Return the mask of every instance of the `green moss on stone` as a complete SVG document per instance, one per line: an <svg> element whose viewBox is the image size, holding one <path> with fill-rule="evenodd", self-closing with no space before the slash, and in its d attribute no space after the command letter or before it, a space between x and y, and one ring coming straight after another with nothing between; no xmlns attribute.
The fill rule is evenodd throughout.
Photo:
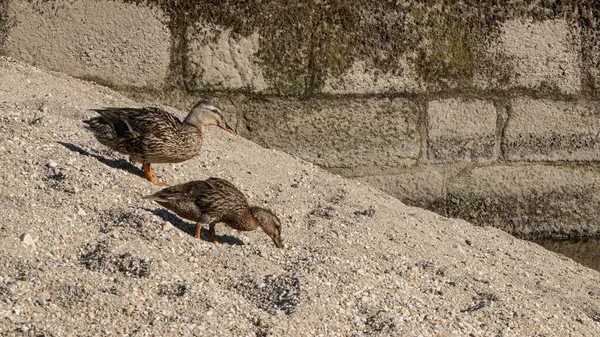
<svg viewBox="0 0 600 337"><path fill-rule="evenodd" d="M418 57L412 59L416 71L419 76L427 82L466 80L470 79L474 75L476 64L475 58L476 58L474 41L468 36L460 31L456 26L451 29L445 30L441 29L435 32L430 41L430 45L418 51Z"/></svg>
<svg viewBox="0 0 600 337"><path fill-rule="evenodd" d="M0 46L3 46L6 39L8 35L9 31L15 23L13 19L9 16L8 12L8 8L9 2L0 0Z"/></svg>
<svg viewBox="0 0 600 337"><path fill-rule="evenodd" d="M190 91L195 90L193 76L187 70L187 32L197 23L229 29L233 37L249 35L257 31L260 35L260 46L257 56L264 75L272 90L278 95L310 95L318 93L328 77L343 74L358 58L377 72L402 76L403 64L407 58L420 78L426 83L435 87L467 85L477 71L493 71L494 64L484 58L485 45L498 35L498 28L504 21L524 17L540 20L566 18L582 26L582 53L584 65L596 70L600 69L597 53L599 46L597 35L600 7L594 5L595 1L562 2L527 0L517 2L506 0L487 2L468 0L458 2L449 0L406 0L393 2L362 0L287 0L275 1L253 0L209 0L199 1L177 0L114 0L158 6L167 14L174 42L171 64L173 83ZM589 86L596 87L600 76L589 74Z"/></svg>

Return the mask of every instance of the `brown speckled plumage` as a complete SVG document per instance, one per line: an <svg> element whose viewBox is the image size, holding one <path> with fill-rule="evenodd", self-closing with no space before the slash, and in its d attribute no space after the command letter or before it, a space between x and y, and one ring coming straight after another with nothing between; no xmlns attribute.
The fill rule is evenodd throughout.
<svg viewBox="0 0 600 337"><path fill-rule="evenodd" d="M84 121L97 139L101 143L121 153L129 155L131 163L143 163L148 180L155 183L150 167L150 163L178 163L189 159L197 155L201 149L203 140L203 127L207 125L216 125L234 134L233 130L225 121L221 111L212 104L205 102L200 102L193 107L189 114L183 122L175 116L159 108L116 108L92 109L100 114L100 116Z"/></svg>
<svg viewBox="0 0 600 337"><path fill-rule="evenodd" d="M197 222L196 237L199 237L202 224L209 224L209 230L212 240L216 242L214 227L217 223L221 222L237 230L248 231L261 227L273 241L277 247L282 248L280 235L281 229L280 222L276 215L269 210L256 206L250 207L245 196L232 184L226 180L218 178L211 178L201 181L194 181L165 188L145 198L153 200L182 217Z"/></svg>

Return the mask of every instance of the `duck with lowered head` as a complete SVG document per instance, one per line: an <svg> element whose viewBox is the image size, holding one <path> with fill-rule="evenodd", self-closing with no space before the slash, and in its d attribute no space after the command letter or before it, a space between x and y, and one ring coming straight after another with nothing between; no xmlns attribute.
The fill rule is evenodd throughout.
<svg viewBox="0 0 600 337"><path fill-rule="evenodd" d="M277 216L270 210L256 206L251 207L243 193L227 180L213 177L206 180L193 181L186 183L165 188L152 195L145 197L158 203L181 217L197 222L195 237L200 238L202 224L209 224L210 240L217 244L215 225L220 222L224 223L232 228L243 231L250 231L260 227L272 240L278 249L283 247L281 236L281 223Z"/></svg>
<svg viewBox="0 0 600 337"><path fill-rule="evenodd" d="M202 101L196 104L191 110L183 122L176 116L157 107L135 108L115 108L91 109L101 115L84 121L89 129L100 143L114 150L127 155L132 163L142 163L147 180L157 185L167 185L155 180L151 167L151 163L178 163L190 159L198 154L202 147L204 126L215 125L235 135L235 131L228 125L220 109L212 103Z"/></svg>

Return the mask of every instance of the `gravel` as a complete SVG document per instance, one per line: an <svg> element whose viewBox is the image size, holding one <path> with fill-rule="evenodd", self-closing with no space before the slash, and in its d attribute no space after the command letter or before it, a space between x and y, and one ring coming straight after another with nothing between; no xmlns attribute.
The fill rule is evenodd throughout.
<svg viewBox="0 0 600 337"><path fill-rule="evenodd" d="M248 195L251 203L272 208L281 218L286 249L277 249L261 231L239 232L222 225L217 229L219 244L193 238L195 224L179 218L142 197L158 190L143 178L141 169L128 163L128 159L101 146L82 126L81 119L94 115L87 108L140 105L102 86L34 68L7 58L0 58L0 210L0 336L196 336L200 335L233 336L600 336L600 274L564 257L490 227L475 227L465 221L445 218L425 210L409 207L372 187L336 176L287 154L271 150L213 128L208 130L204 149L198 157L180 164L154 165L157 177L172 184L216 176L230 180ZM182 117L186 113L170 109Z"/></svg>

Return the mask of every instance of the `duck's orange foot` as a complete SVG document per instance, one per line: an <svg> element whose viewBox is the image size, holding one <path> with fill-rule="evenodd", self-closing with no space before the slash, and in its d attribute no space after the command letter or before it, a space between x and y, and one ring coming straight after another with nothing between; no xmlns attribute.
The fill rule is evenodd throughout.
<svg viewBox="0 0 600 337"><path fill-rule="evenodd" d="M149 181L153 184L159 186L169 186L167 183L161 182L155 179L151 168L151 164L147 163L146 163L144 164L143 165L143 169L146 177L148 181Z"/></svg>

